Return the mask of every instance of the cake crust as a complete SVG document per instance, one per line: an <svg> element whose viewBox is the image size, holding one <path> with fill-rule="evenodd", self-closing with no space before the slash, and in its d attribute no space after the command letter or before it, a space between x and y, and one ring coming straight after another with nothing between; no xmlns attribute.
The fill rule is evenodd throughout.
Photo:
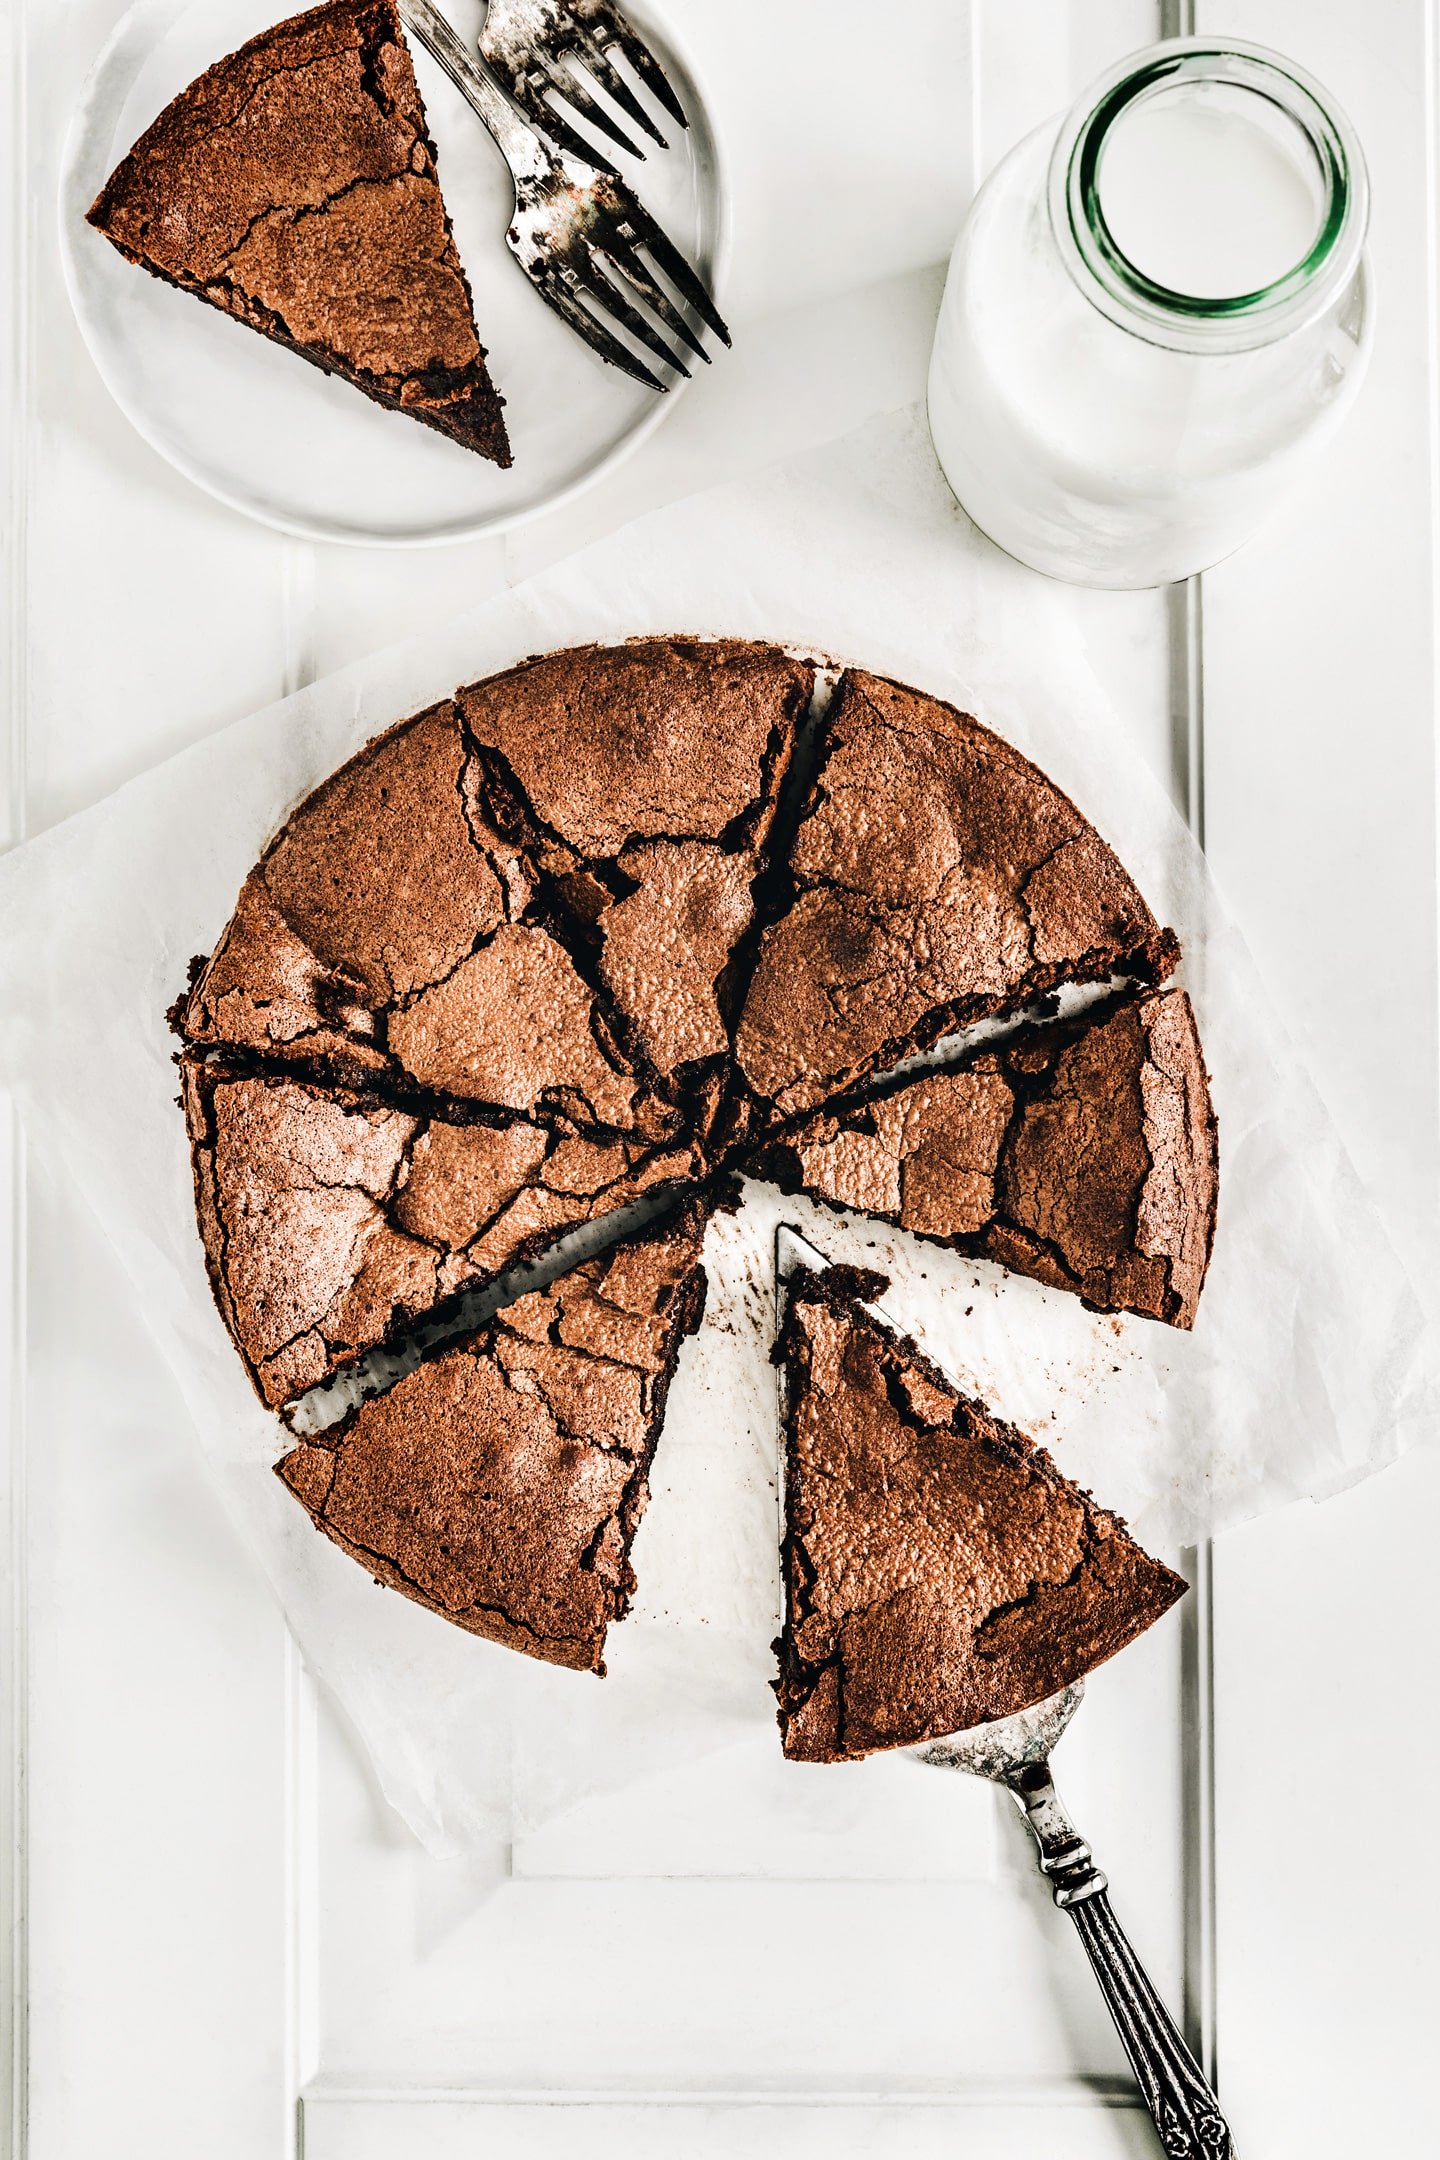
<svg viewBox="0 0 1440 2160"><path fill-rule="evenodd" d="M409 416L503 466L512 462L502 411L476 330L469 286L451 232L421 98L393 0L330 0L267 30L203 73L166 108L116 168L87 216L126 258L347 381L383 407Z"/></svg>
<svg viewBox="0 0 1440 2160"><path fill-rule="evenodd" d="M680 1348L703 1317L705 1206L693 1199L671 1220L514 1303L477 1334L432 1359L329 1431L299 1443L277 1466L277 1473L323 1532L384 1583L464 1629L546 1661L603 1675L606 1632L627 1611L635 1586L629 1551L648 1498L648 1476Z"/></svg>
<svg viewBox="0 0 1440 2160"><path fill-rule="evenodd" d="M793 903L766 932L737 1034L737 1056L744 1082L763 1105L786 1116L814 1107L975 1019L1016 1010L1061 981L1103 980L1117 972L1158 983L1179 958L1173 933L1162 931L1120 862L1071 801L1029 761L970 716L908 687L852 669L843 676L826 717L823 754L790 857Z"/></svg>
<svg viewBox="0 0 1440 2160"><path fill-rule="evenodd" d="M1071 1683L1133 1640L1185 1592L1183 1580L1138 1548L1121 1521L1064 1478L1048 1454L957 1388L908 1341L895 1335L854 1302L878 1294L885 1278L832 1270L793 1277L778 1354L786 1369L786 1529L782 1557L787 1607L776 1688L784 1752L793 1760L832 1762L917 1743L1011 1714Z"/></svg>
<svg viewBox="0 0 1440 2160"><path fill-rule="evenodd" d="M872 1215L919 1236L992 1259L1107 1311L1128 1310L1183 1328L1192 1327L1213 1244L1218 1182L1216 1123L1193 1009L1183 988L1133 998L1098 1019L1032 1033L1011 1045L907 1082L859 1103L812 1113L760 1150L748 1166L752 1173L834 1207Z"/></svg>

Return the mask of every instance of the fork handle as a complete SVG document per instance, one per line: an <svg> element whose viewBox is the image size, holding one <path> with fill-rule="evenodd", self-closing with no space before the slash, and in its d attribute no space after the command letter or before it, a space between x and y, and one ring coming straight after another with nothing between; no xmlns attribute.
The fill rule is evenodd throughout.
<svg viewBox="0 0 1440 2160"><path fill-rule="evenodd" d="M1168 2160L1236 2160L1234 2143L1215 2094L1153 1986L1111 1908L1106 1880L1060 1803L1046 1763L1030 1764L1009 1783L1037 1841L1040 1868L1051 1882L1056 1904L1070 1913L1092 1965Z"/></svg>
<svg viewBox="0 0 1440 2160"><path fill-rule="evenodd" d="M553 162L536 131L531 127L483 63L465 45L432 0L396 0L401 22L432 56L481 119L500 148L515 177L544 174Z"/></svg>

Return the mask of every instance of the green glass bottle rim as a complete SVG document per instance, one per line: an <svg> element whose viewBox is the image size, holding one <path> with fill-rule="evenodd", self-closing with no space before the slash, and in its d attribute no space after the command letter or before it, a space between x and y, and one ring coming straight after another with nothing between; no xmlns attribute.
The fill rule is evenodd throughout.
<svg viewBox="0 0 1440 2160"><path fill-rule="evenodd" d="M1314 79L1281 55L1241 41L1194 37L1157 45L1126 58L1084 94L1062 126L1050 161L1048 194L1052 230L1066 268L1087 299L1120 327L1152 342L1190 353L1245 351L1277 340L1316 318L1349 287L1361 265L1369 216L1368 174L1357 135L1345 114ZM1106 144L1118 121L1139 104L1184 84L1229 84L1264 98L1296 125L1308 145L1319 175L1321 207L1316 233L1305 255L1276 279L1249 292L1216 298L1186 294L1158 282L1124 255L1105 216L1099 177Z"/></svg>

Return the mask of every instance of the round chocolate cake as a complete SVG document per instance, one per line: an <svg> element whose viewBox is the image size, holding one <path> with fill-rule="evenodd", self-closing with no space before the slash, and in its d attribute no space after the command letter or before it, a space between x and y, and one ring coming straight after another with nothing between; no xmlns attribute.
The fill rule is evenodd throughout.
<svg viewBox="0 0 1440 2160"><path fill-rule="evenodd" d="M1162 987L1180 953L1102 837L1045 774L973 718L907 686L751 642L674 637L550 654L478 683L383 733L298 806L245 881L229 924L174 1009L200 1226L217 1304L260 1397L308 1433L277 1467L318 1526L386 1583L472 1631L553 1661L602 1671L605 1632L633 1591L629 1554L676 1359L704 1309L701 1245L709 1209L732 1204L736 1170L1029 1274L1101 1308L1190 1327L1210 1256L1217 1188L1215 1126L1195 1019L1183 988ZM300 1412L309 1391L418 1335L436 1345L406 1376L321 1430ZM572 1232L615 1213L599 1252L507 1303L507 1278ZM480 1326L445 1341L445 1320L482 1292L493 1302ZM1082 1014L1047 1019L1046 1000L1072 985L1097 986ZM1006 1024L983 1050L944 1042L980 1019ZM1087 1606L1089 1637L1114 1645L1126 1630ZM1025 1686L1045 1678L1042 1653L1026 1649Z"/></svg>

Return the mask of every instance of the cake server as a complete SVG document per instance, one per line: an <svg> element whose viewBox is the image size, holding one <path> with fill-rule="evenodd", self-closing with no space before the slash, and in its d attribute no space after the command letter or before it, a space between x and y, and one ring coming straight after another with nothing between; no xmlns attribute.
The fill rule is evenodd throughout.
<svg viewBox="0 0 1440 2160"><path fill-rule="evenodd" d="M1036 1840L1038 1865L1051 1884L1054 1902L1074 1920L1168 2160L1235 2160L1235 2148L1215 2094L1140 1963L1110 1906L1107 1877L1094 1863L1089 1846L1069 1819L1054 1786L1048 1759L1083 1698L1083 1681L1079 1681L1027 1709L907 1751L922 1764L986 1778L1010 1792ZM793 1226L781 1223L776 1232L777 1329L783 1328L789 1280L798 1268L821 1274L830 1261ZM896 1333L904 1332L880 1304L863 1307ZM780 1365L781 1431L785 1430L784 1365Z"/></svg>
<svg viewBox="0 0 1440 2160"><path fill-rule="evenodd" d="M432 0L396 0L401 20L434 58L486 126L509 166L514 188L514 215L506 235L507 246L542 297L600 357L654 390L670 388L616 333L620 328L665 367L689 375L674 339L708 364L709 356L689 317L694 316L728 346L731 337L702 279L618 175L565 149L553 153L481 61L474 58Z"/></svg>
<svg viewBox="0 0 1440 2160"><path fill-rule="evenodd" d="M558 146L594 163L594 152L552 102L557 94L590 125L636 157L644 154L585 83L582 68L632 122L662 149L667 141L610 56L612 51L620 55L669 116L683 128L688 125L684 109L653 53L613 0L489 0L478 43L480 54L517 104Z"/></svg>

